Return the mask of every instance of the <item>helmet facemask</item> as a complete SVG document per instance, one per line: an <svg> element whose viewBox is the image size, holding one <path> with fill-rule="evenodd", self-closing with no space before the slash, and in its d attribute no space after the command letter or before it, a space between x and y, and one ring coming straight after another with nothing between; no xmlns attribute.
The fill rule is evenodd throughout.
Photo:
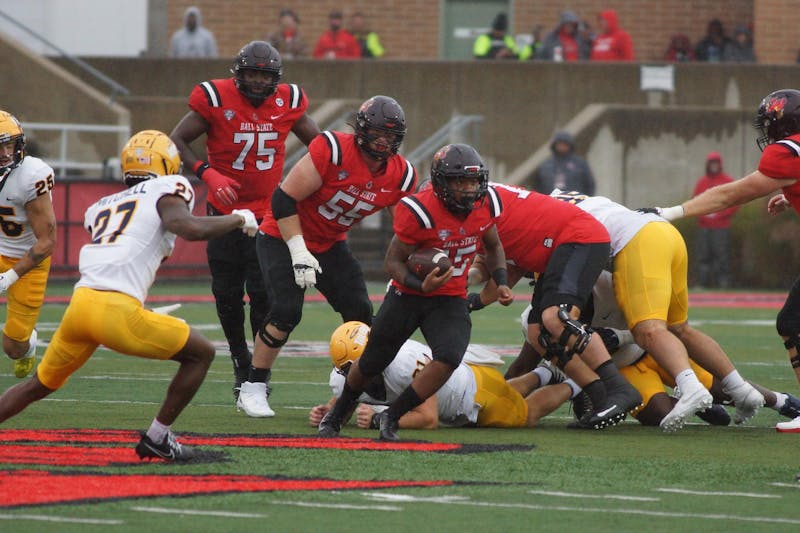
<svg viewBox="0 0 800 533"><path fill-rule="evenodd" d="M369 156L379 161L385 161L397 154L405 136L406 128L404 113L401 107L394 99L384 96L375 96L362 104L357 113L354 127L356 141L359 147Z"/></svg>

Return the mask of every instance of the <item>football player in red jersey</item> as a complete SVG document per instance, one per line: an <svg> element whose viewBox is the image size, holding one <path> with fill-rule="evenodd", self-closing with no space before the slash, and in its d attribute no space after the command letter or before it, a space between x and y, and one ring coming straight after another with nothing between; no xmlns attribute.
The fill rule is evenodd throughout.
<svg viewBox="0 0 800 533"><path fill-rule="evenodd" d="M528 338L540 344L539 351L550 359L557 358L557 364L586 391L595 408L575 423L574 427L601 429L622 422L628 411L641 404L641 396L619 373L599 336L593 334L578 320L586 307L594 285L610 257L610 237L604 226L596 219L576 206L523 188L494 184L503 205L503 213L497 222L497 230L509 260L514 266L510 275L512 287L526 272L540 272L531 302L533 309L528 316ZM493 301L494 284L490 280L482 294L469 294L470 308L476 310ZM507 378L533 369L538 358L525 358L532 355L529 351L511 365Z"/></svg>
<svg viewBox="0 0 800 533"><path fill-rule="evenodd" d="M279 53L265 41L253 41L243 47L235 58L232 70L233 78L205 81L195 86L189 98L189 111L170 134L179 149L185 168L189 168L208 185L207 215L225 215L236 209L250 209L260 221L270 209L270 197L282 177L287 135L291 131L307 146L319 133L319 128L307 114L308 98L297 85L281 83L282 63ZM253 337L265 321L269 308L268 291L264 284L255 249L255 238L234 231L208 242L207 251L217 314L229 345L234 368L234 397L238 399L240 384L246 380L251 362L251 355L246 342L244 295L246 289L250 303L250 321ZM189 145L204 133L206 137L207 162L198 158Z"/></svg>
<svg viewBox="0 0 800 533"><path fill-rule="evenodd" d="M351 365L341 396L319 424L319 435L326 438L338 436L342 424L355 407L359 396L371 378L380 374L392 361L405 341L419 328L431 349L433 360L416 374L413 381L380 416L380 439L398 440L397 431L400 417L425 401L445 383L462 360L470 338L471 324L465 297L469 264L481 242L486 252L487 267L498 286L498 301L509 306L514 298L507 284L504 252L494 225L503 208L494 189L488 186L488 172L475 148L462 144L452 144L441 148L434 156L431 169L431 186L401 201L395 213L393 237L385 258L385 270L393 279L374 321L366 348L358 363ZM452 266L445 273L435 269L421 281L409 269L405 261L415 249L437 247L447 251Z"/></svg>
<svg viewBox="0 0 800 533"><path fill-rule="evenodd" d="M275 415L268 403L270 369L291 332L301 320L305 289L314 284L345 322L355 320L371 324L373 311L360 265L351 252L346 240L347 231L363 218L384 208L393 206L416 189L417 177L414 167L397 153L406 132L405 116L401 107L393 98L378 95L364 101L356 115L353 134L325 131L309 145L309 152L292 169L271 197L271 209L264 217L257 240L258 257L271 294L272 308L257 336L249 379L242 385L238 406L250 417L266 417Z"/></svg>
<svg viewBox="0 0 800 533"><path fill-rule="evenodd" d="M768 203L768 211L774 215L791 207L800 213L800 91L793 89L782 89L771 93L762 100L757 111L755 126L760 132L757 142L763 152L757 170L738 180L708 190L682 204L666 208L644 208L644 212L656 212L668 220L675 220L682 217L699 216L712 213L768 195L782 189L781 193L771 197ZM797 379L800 383L800 278L797 277L776 320L777 331L782 338ZM777 423L778 431L800 432L800 416L790 422Z"/></svg>

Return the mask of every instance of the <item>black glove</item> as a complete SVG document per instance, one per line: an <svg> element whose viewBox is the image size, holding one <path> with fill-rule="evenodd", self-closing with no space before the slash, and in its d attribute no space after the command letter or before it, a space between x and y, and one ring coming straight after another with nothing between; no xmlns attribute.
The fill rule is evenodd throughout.
<svg viewBox="0 0 800 533"><path fill-rule="evenodd" d="M645 208L640 208L636 210L638 213L647 214L655 214L660 216L661 214L661 208L657 207L643 207Z"/></svg>
<svg viewBox="0 0 800 533"><path fill-rule="evenodd" d="M479 293L469 293L467 299L469 312L476 311L484 308L486 306L481 301Z"/></svg>
<svg viewBox="0 0 800 533"><path fill-rule="evenodd" d="M593 328L593 330L600 335L606 348L609 353L612 353L618 350L620 345L620 340L614 330L610 328L600 327Z"/></svg>

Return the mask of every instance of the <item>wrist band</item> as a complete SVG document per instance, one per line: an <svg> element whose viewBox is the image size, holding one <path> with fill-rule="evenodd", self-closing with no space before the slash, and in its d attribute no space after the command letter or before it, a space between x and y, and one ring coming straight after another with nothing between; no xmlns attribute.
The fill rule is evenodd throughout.
<svg viewBox="0 0 800 533"><path fill-rule="evenodd" d="M202 179L202 175L207 169L211 167L205 162L201 160L197 160L193 166L193 171L197 177Z"/></svg>
<svg viewBox="0 0 800 533"><path fill-rule="evenodd" d="M482 303L479 293L469 293L467 297L468 307L469 311L475 311L483 309L486 305Z"/></svg>
<svg viewBox="0 0 800 533"><path fill-rule="evenodd" d="M497 285L498 286L504 285L508 285L507 268L501 267L492 272L491 276Z"/></svg>

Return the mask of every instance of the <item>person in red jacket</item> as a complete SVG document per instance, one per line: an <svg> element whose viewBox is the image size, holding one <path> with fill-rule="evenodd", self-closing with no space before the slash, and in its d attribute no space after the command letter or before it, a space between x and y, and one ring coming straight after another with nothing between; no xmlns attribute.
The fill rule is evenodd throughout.
<svg viewBox="0 0 800 533"><path fill-rule="evenodd" d="M361 56L361 48L358 42L352 34L346 30L342 28L343 16L341 11L336 10L331 12L329 16L329 30L323 33L319 38L312 56L317 59L359 59Z"/></svg>
<svg viewBox="0 0 800 533"><path fill-rule="evenodd" d="M733 206L723 210L698 217L698 230L695 245L695 251L697 274L697 282L700 286L726 288L730 287L729 242L729 230L731 219L738 210L738 206ZM723 172L722 157L717 151L711 151L706 158L706 174L699 179L692 195L696 196L713 187L732 182L734 178Z"/></svg>
<svg viewBox="0 0 800 533"><path fill-rule="evenodd" d="M617 16L615 10L608 10L601 12L598 16L598 33L593 45L590 60L595 61L634 61L633 45L630 35L625 31L619 28Z"/></svg>

